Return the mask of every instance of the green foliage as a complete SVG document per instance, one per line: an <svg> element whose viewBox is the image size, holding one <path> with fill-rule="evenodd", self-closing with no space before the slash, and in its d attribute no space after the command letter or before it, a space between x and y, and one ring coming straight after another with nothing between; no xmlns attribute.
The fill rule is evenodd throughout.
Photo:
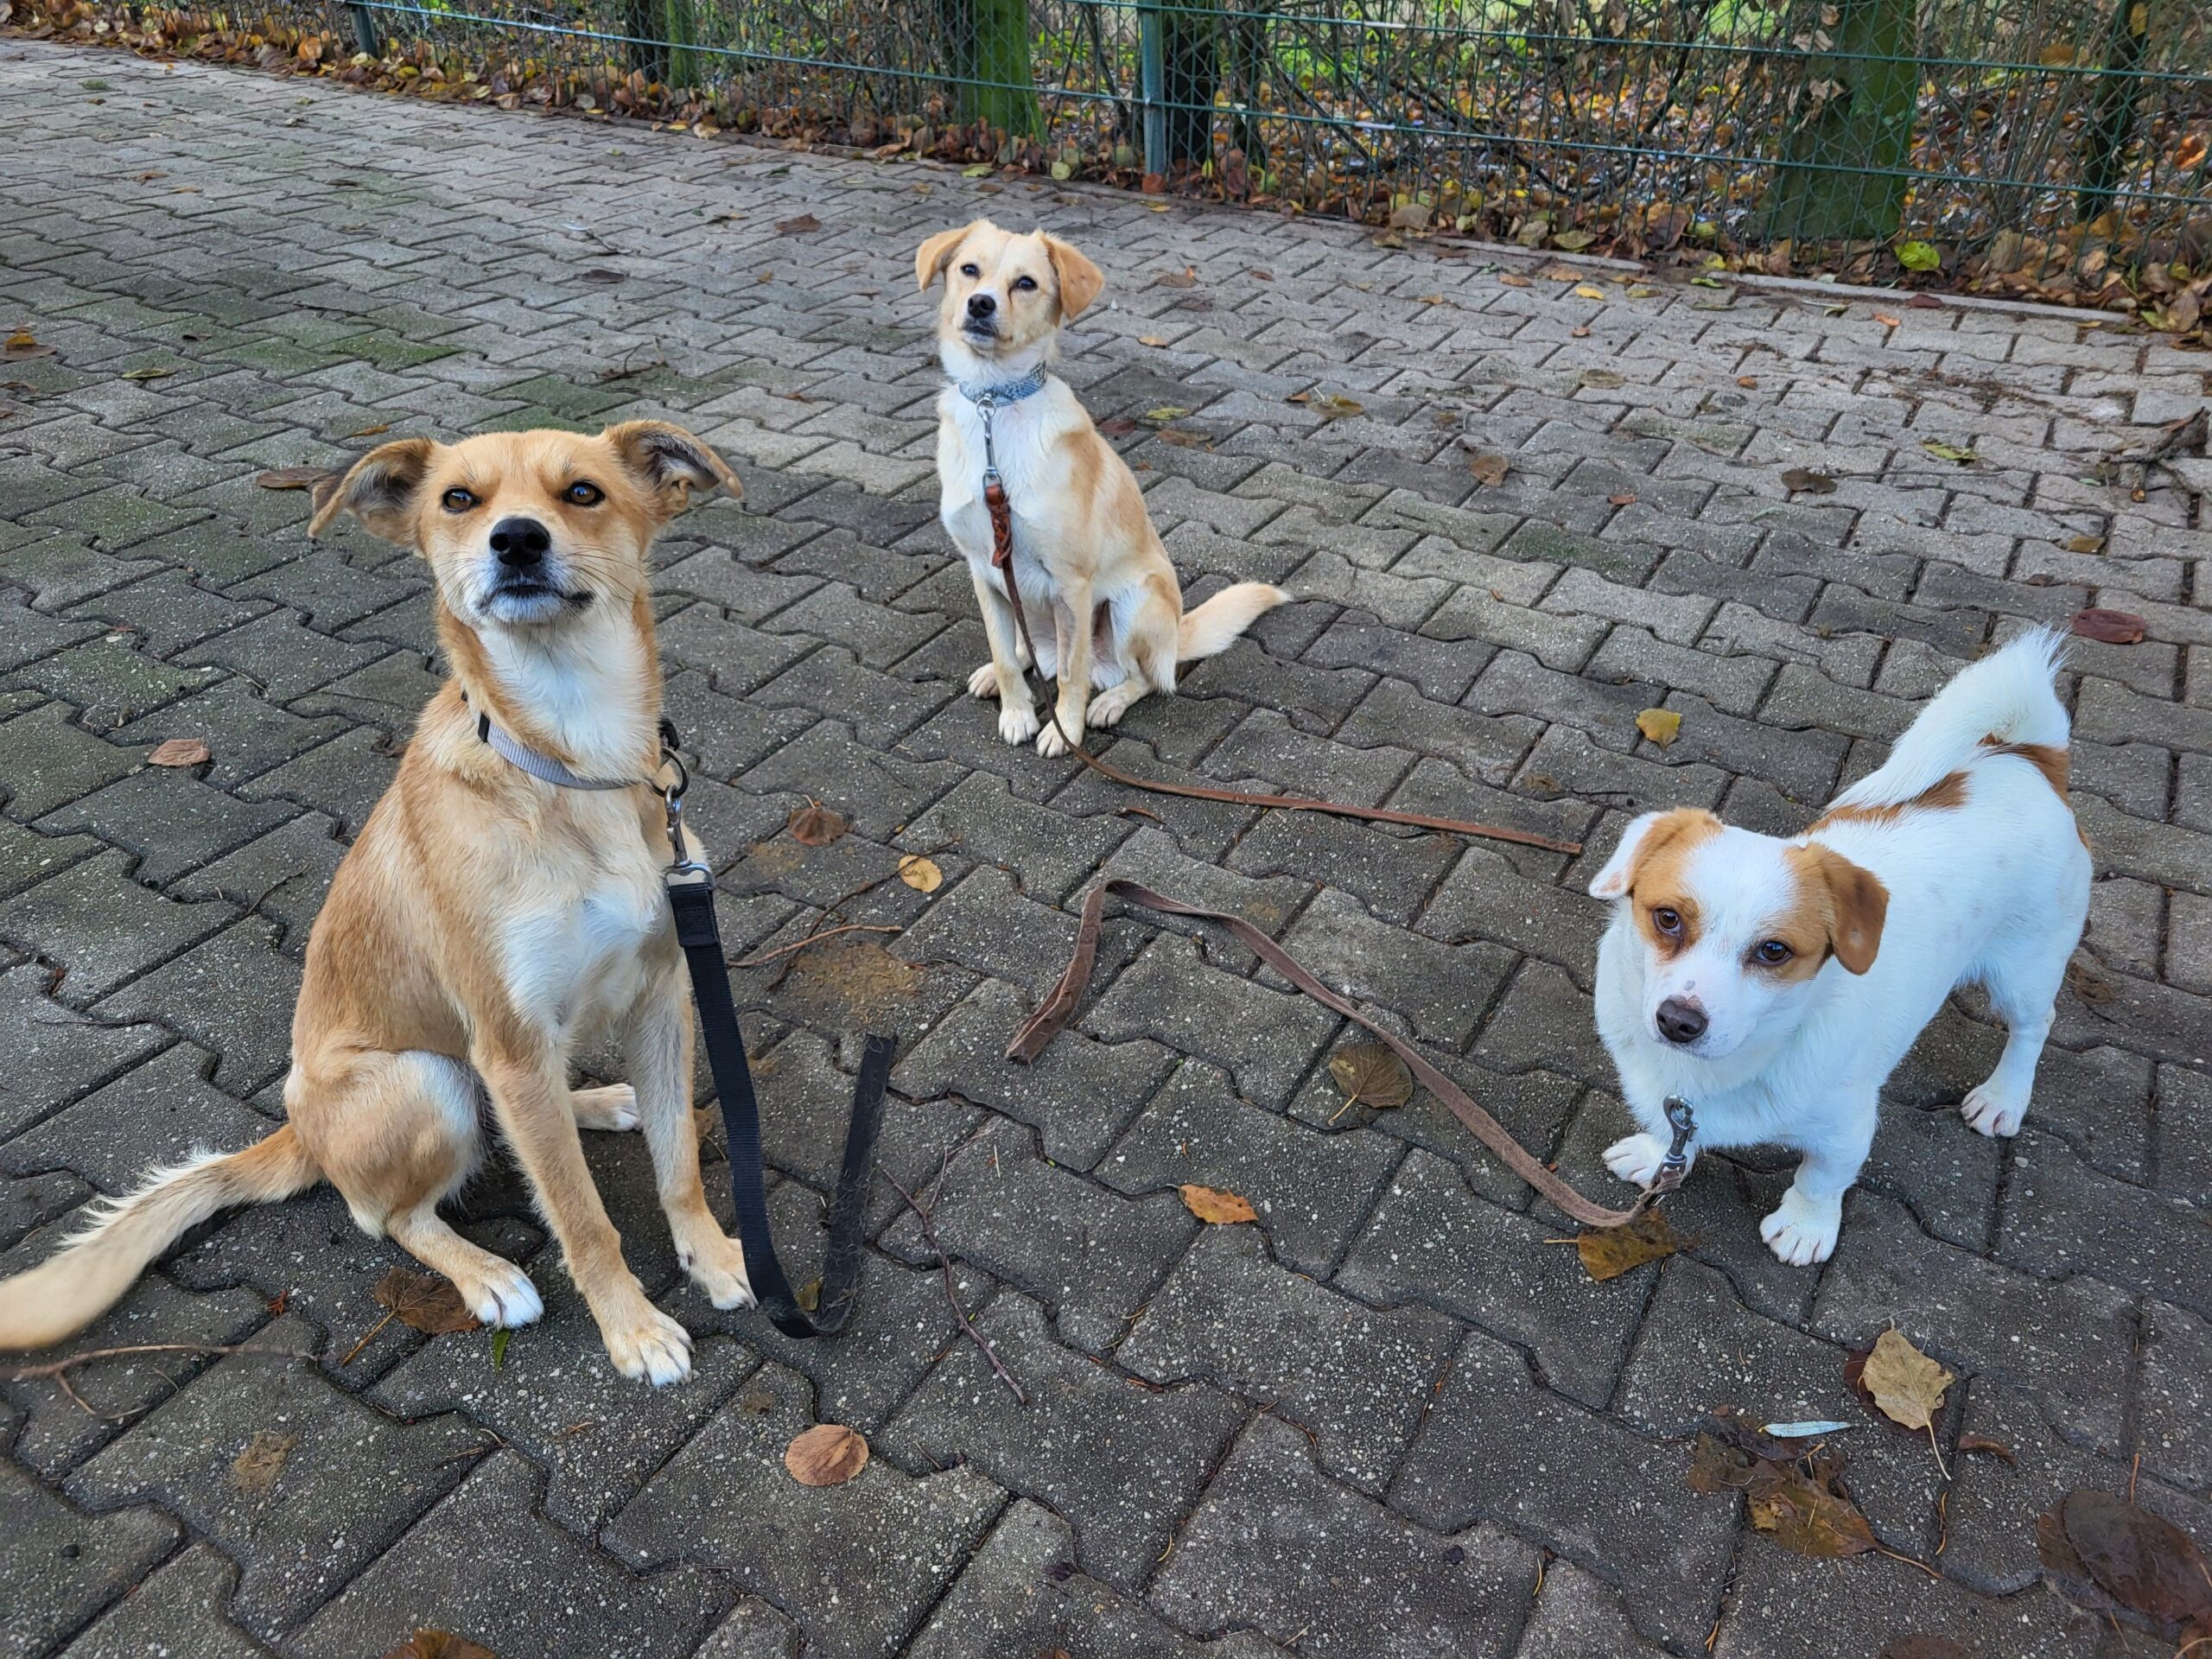
<svg viewBox="0 0 2212 1659"><path fill-rule="evenodd" d="M1902 244L1896 249L1896 256L1900 265L1909 271L1923 272L1940 270L1942 264L1941 253L1933 245L1924 241L1910 240Z"/></svg>

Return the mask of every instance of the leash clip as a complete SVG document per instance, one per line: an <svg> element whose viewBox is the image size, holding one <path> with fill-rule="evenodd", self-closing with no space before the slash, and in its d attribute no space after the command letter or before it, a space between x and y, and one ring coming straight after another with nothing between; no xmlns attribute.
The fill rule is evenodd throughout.
<svg viewBox="0 0 2212 1659"><path fill-rule="evenodd" d="M711 868L690 858L686 852L683 824L683 799L690 783L688 770L673 744L664 741L662 765L675 768L675 780L661 787L672 861L664 874L665 885L701 885L710 890L715 887Z"/></svg>
<svg viewBox="0 0 2212 1659"><path fill-rule="evenodd" d="M1672 1131L1671 1143L1662 1161L1652 1190L1655 1194L1670 1192L1681 1184L1688 1167L1688 1148L1696 1129L1694 1111L1688 1102L1678 1096L1668 1096L1662 1108Z"/></svg>

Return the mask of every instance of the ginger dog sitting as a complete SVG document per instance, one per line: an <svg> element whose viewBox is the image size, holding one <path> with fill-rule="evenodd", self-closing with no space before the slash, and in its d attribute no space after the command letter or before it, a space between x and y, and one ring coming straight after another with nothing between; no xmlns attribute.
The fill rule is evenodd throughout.
<svg viewBox="0 0 2212 1659"><path fill-rule="evenodd" d="M349 511L376 535L416 549L431 567L438 636L454 676L425 708L397 776L341 863L309 938L284 1098L289 1122L251 1148L194 1159L93 1213L90 1226L35 1269L0 1284L0 1348L41 1347L78 1331L120 1298L140 1273L190 1228L231 1205L281 1200L329 1179L359 1224L454 1281L470 1311L489 1325L518 1326L540 1317L541 1296L524 1270L463 1238L437 1211L480 1162L486 1108L512 1148L620 1373L667 1384L689 1374L690 1335L650 1300L630 1269L585 1161L578 1128L645 1129L680 1261L717 1307L751 1301L742 1249L715 1222L703 1196L691 1102L693 1032L688 984L661 878L672 856L658 794L660 690L646 555L655 534L696 487L738 489L726 465L689 433L657 422L630 422L589 438L556 431L482 435L449 447L416 437L384 444L317 492L313 531ZM632 1084L572 1091L568 1060L582 1039L609 1023L626 1035Z"/></svg>
<svg viewBox="0 0 2212 1659"><path fill-rule="evenodd" d="M938 327L939 356L951 383L938 399L941 519L970 569L992 654L968 681L972 696L1000 698L1000 734L1012 745L1036 737L1040 753L1055 756L1082 740L1086 726L1110 728L1147 693L1174 691L1178 664L1218 654L1287 594L1266 582L1236 583L1185 613L1179 584L1128 466L1099 434L1069 386L1050 374L1061 326L1095 302L1104 283L1097 266L1071 245L1041 232L1016 236L981 219L928 238L917 252L918 287L946 283ZM988 458L1002 476L1013 513L1014 576L1043 675L1058 677L1057 724L1040 728L1024 671L1030 663L1001 575L993 566L994 537L983 494Z"/></svg>

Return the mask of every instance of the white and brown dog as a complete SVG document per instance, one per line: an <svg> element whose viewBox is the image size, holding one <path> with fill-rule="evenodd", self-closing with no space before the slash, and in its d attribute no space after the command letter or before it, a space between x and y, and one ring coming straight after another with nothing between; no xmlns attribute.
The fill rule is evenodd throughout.
<svg viewBox="0 0 2212 1659"><path fill-rule="evenodd" d="M1924 709L1880 768L1842 793L1806 834L1786 841L1724 825L1710 813L1682 809L1636 818L1589 890L1618 904L1599 955L1596 1020L1641 1132L1614 1143L1604 1155L1613 1173L1649 1186L1666 1149L1665 1099L1680 1096L1694 1109L1697 1148L1777 1144L1803 1154L1792 1185L1760 1230L1777 1257L1795 1266L1827 1260L1837 1243L1843 1199L1870 1152L1881 1086L1955 986L1981 984L2009 1036L1994 1072L1962 1103L1966 1121L1986 1135L2011 1136L2019 1129L2063 977L2088 913L2092 866L2067 798L2069 719L2053 689L2063 642L2039 631L1961 671Z"/></svg>
<svg viewBox="0 0 2212 1659"><path fill-rule="evenodd" d="M538 1318L542 1299L525 1271L462 1237L438 1212L480 1162L488 1103L622 1375L667 1384L690 1371L690 1336L645 1295L594 1185L577 1130L645 1128L679 1259L717 1307L751 1301L742 1252L713 1217L703 1196L691 1098L693 1034L686 977L661 879L671 853L658 794L660 690L646 554L656 532L696 488L738 487L725 464L694 436L661 423L632 422L588 437L553 431L482 435L448 447L417 437L383 444L318 493L313 531L350 512L374 534L417 550L434 575L436 631L454 677L425 708L397 775L340 866L308 942L284 1097L289 1123L243 1152L197 1157L92 1215L89 1226L36 1268L0 1284L0 1349L40 1347L75 1332L121 1297L141 1271L193 1226L231 1205L280 1200L328 1179L359 1224L454 1281L470 1311L489 1325L516 1326ZM572 1090L568 1064L581 1040L611 1024L626 1037L631 1084ZM573 780L639 780L626 788L544 782L549 771Z"/></svg>
<svg viewBox="0 0 2212 1659"><path fill-rule="evenodd" d="M937 328L940 359L951 383L940 397L938 456L943 523L969 567L992 654L969 678L971 695L1000 699L999 732L1010 745L1036 738L1040 753L1059 755L1090 727L1110 728L1147 693L1174 691L1178 664L1218 654L1287 594L1266 582L1235 583L1185 613L1179 584L1128 466L1097 431L1070 387L1050 373L1062 325L1093 303L1104 284L1099 268L1069 244L1040 232L1015 236L982 219L932 236L918 250L918 288L946 283ZM993 557L994 539L984 496L987 403L993 453L1011 504L1015 579L1042 675L1058 677L1057 724L1040 728L1024 671L1030 663Z"/></svg>

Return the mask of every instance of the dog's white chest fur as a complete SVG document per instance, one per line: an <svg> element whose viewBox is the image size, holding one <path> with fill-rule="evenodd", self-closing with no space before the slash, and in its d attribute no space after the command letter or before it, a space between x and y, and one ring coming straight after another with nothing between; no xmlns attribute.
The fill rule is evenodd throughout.
<svg viewBox="0 0 2212 1659"><path fill-rule="evenodd" d="M515 910L504 927L500 954L512 995L524 1016L570 1036L593 1030L626 1012L639 1000L656 967L645 946L671 926L660 861L637 832L634 803L626 795L587 804L584 811L607 810L611 819L596 860L573 846L550 850L540 861L532 885L540 898ZM623 846L626 851L614 863L603 861L606 846Z"/></svg>

